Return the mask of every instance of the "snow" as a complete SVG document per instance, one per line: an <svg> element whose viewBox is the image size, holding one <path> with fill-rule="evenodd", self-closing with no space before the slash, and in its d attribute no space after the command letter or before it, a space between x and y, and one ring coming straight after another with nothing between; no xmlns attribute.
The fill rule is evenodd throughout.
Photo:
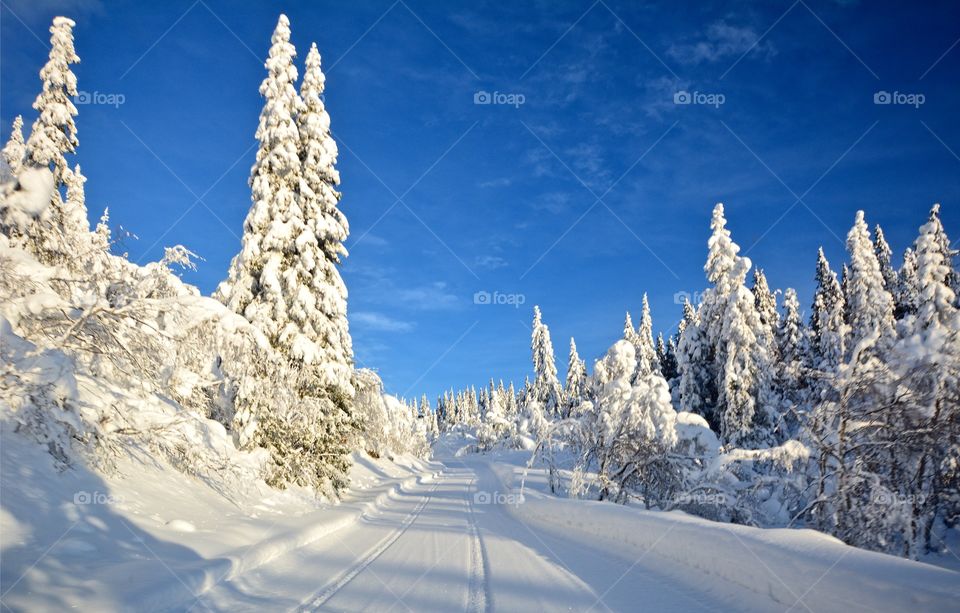
<svg viewBox="0 0 960 613"><path fill-rule="evenodd" d="M544 610L702 610L756 611L808 607L813 610L953 611L960 596L960 573L846 546L833 538L808 530L766 530L715 523L678 512L650 512L627 506L550 496L544 470L530 470L521 486L527 452L455 456L465 439L447 436L438 440L434 463L400 455L393 462L355 453L351 490L339 505L319 504L303 490L276 491L259 482L219 486L185 475L147 456L124 459L108 477L79 466L59 472L45 449L15 433L5 421L0 429L4 491L1 519L3 603L13 611L58 609L259 611L264 610Z"/></svg>

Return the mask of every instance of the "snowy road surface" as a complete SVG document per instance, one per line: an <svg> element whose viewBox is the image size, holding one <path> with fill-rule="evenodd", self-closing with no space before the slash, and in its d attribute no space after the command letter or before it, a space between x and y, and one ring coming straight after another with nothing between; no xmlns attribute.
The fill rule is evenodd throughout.
<svg viewBox="0 0 960 613"><path fill-rule="evenodd" d="M521 500L517 486L521 470L514 465L491 462L480 455L448 459L442 472L400 490L385 504L365 513L352 525L253 572L246 573L210 589L198 602L214 610L257 610L263 606L308 611L756 611L899 610L908 605L920 610L949 610L960 594L958 574L849 548L832 539L807 531L775 531L787 547L758 538L750 528L724 526L689 517L687 525L661 513L662 522L650 521L652 514L605 503L559 500L537 492L537 478ZM636 541L618 535L618 530L645 535ZM697 552L688 552L691 542L703 539Z"/></svg>
<svg viewBox="0 0 960 613"><path fill-rule="evenodd" d="M332 507L267 488L219 492L160 465L134 463L120 468L121 475L107 478L79 467L62 473L54 470L44 449L8 435L1 448L4 489L0 517L0 593L4 611L115 610L160 611L564 611L957 611L960 607L960 573L845 546L833 538L807 530L764 530L713 522L679 513L654 512L610 503L560 498L547 494L543 470L533 470L523 479L526 452L442 457L429 463L406 457L391 462L354 454L353 487L344 502ZM79 504L78 492L93 496L95 504Z"/></svg>
<svg viewBox="0 0 960 613"><path fill-rule="evenodd" d="M199 602L215 610L254 610L267 604L307 611L545 611L632 610L642 595L645 610L716 610L718 604L694 586L672 580L639 561L633 568L600 549L567 541L561 534L534 529L507 511L512 500L488 465L476 462L447 467L439 476L403 490L390 503L311 547L300 549L255 572L244 574L211 590Z"/></svg>

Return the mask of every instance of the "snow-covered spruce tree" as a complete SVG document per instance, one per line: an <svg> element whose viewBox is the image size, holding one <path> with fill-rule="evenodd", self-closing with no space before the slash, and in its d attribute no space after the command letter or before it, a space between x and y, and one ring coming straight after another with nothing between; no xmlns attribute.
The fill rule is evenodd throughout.
<svg viewBox="0 0 960 613"><path fill-rule="evenodd" d="M944 528L960 520L960 466L956 463L960 456L960 317L951 283L952 265L942 245L949 244L935 205L927 222L921 228L916 243L918 288L921 302L917 315L908 319L906 336L897 347L897 368L905 374L912 392L911 401L897 421L903 425L890 437L899 457L906 455L914 459L905 478L912 521L910 539L904 554L914 557L939 548Z"/></svg>
<svg viewBox="0 0 960 613"><path fill-rule="evenodd" d="M579 405L583 400L585 395L586 377L586 371L585 364L578 354L574 338L571 336L567 375L564 388L564 416L572 416L577 414Z"/></svg>
<svg viewBox="0 0 960 613"><path fill-rule="evenodd" d="M301 373L296 382L299 401L293 406L279 407L259 417L258 442L271 450L275 465L268 482L279 486L291 482L312 486L322 492L335 495L347 484L349 442L356 424L353 414L352 351L346 318L346 290L337 269L348 227L336 208L338 174L334 168L336 149L329 137L329 120L318 97L324 84L317 55L312 56L303 82L308 101L302 101L294 86L297 77L288 19L282 14L272 37L272 44L265 66L268 72L259 90L265 101L256 135L260 144L251 174L252 206L245 222L241 251L232 261L227 279L219 287L215 296L262 331L280 359L292 365ZM295 461L298 467L296 474L290 471Z"/></svg>
<svg viewBox="0 0 960 613"><path fill-rule="evenodd" d="M61 221L63 232L64 246L71 255L71 263L73 268L81 268L81 263L76 261L78 256L82 259L88 258L93 244L85 201L85 192L84 185L87 180L81 171L78 163L73 170L68 169L64 172L63 179L66 189L66 195L63 208Z"/></svg>
<svg viewBox="0 0 960 613"><path fill-rule="evenodd" d="M712 360L713 352L700 324L698 312L689 301L685 301L684 307L683 328L677 348L677 364L679 375L679 393L681 410L703 416L714 431L719 431L719 424L715 410L716 389L712 369Z"/></svg>
<svg viewBox="0 0 960 613"><path fill-rule="evenodd" d="M776 295L770 289L765 275L762 269L755 267L753 277L753 285L751 289L754 297L754 303L762 324L764 328L764 332L767 336L766 341L769 345L774 346L772 340L775 335L779 322L779 314L777 310L777 302Z"/></svg>
<svg viewBox="0 0 960 613"><path fill-rule="evenodd" d="M494 447L509 432L511 424L506 420L503 394L499 394L493 384L492 378L490 386L484 395L485 403L483 418L477 430L478 445L483 450L488 450Z"/></svg>
<svg viewBox="0 0 960 613"><path fill-rule="evenodd" d="M77 95L77 80L69 66L80 61L75 51L72 30L76 23L67 17L56 17L50 29L51 34L49 60L39 73L44 87L32 106L39 114L33 125L26 147L30 163L40 167L51 167L57 186L63 184L63 175L67 168L66 154L74 152L79 143L76 134L74 119L78 112L71 99Z"/></svg>
<svg viewBox="0 0 960 613"><path fill-rule="evenodd" d="M552 418L558 415L562 404L562 391L557 376L554 352L548 327L543 323L539 306L534 306L534 317L532 327L532 357L535 377L528 400L528 404L536 403L540 405L540 410L545 418Z"/></svg>
<svg viewBox="0 0 960 613"><path fill-rule="evenodd" d="M307 346L303 353L320 352L311 359L306 354L303 361L318 364L322 372L320 384L335 389L337 394L346 397L351 396L350 379L353 360L352 343L346 314L347 291L337 267L347 252L343 244L349 234L348 221L338 206L340 195L335 188L341 179L335 167L338 151L330 131L330 119L323 102L325 77L321 70L321 58L314 43L306 58L305 70L300 92L303 107L297 115L297 124L300 140L301 179L300 184L300 206L306 227L295 237L297 250L301 259L302 279L296 286L307 286L311 294L297 297L297 307L291 313L300 331L293 333L306 338L295 338L292 343L296 352L296 345L301 342Z"/></svg>
<svg viewBox="0 0 960 613"><path fill-rule="evenodd" d="M656 343L656 348L657 360L660 365L661 373L670 384L677 376L676 347L673 337L666 342L664 341L663 334L659 332Z"/></svg>
<svg viewBox="0 0 960 613"><path fill-rule="evenodd" d="M635 349L639 347L640 341L639 335L633 324L631 315L629 311L626 311L623 332L623 339L632 344L635 348Z"/></svg>
<svg viewBox="0 0 960 613"><path fill-rule="evenodd" d="M718 203L713 210L710 227L711 235L708 241L708 255L704 270L711 285L704 293L701 303L697 310L699 331L706 345L706 362L709 374L710 385L703 385L695 392L703 402L700 414L719 432L722 415L720 404L720 392L723 366L726 361L726 344L721 338L732 296L736 295L743 282L742 278L737 278L740 267L738 254L739 248L731 239L730 231L726 229L723 203Z"/></svg>
<svg viewBox="0 0 960 613"><path fill-rule="evenodd" d="M809 366L820 374L818 378L822 379L836 371L846 352L847 329L844 320L844 296L840 285L825 256L822 248L819 248L816 272L816 287L810 321L810 345Z"/></svg>
<svg viewBox="0 0 960 613"><path fill-rule="evenodd" d="M875 226L874 241L874 249L884 282L884 287L891 295L895 296L899 285L899 280L895 269L892 264L892 251L885 238L882 228L878 225Z"/></svg>
<svg viewBox="0 0 960 613"><path fill-rule="evenodd" d="M929 215L930 221L936 220L935 228L939 228L934 233L933 240L937 246L945 263L949 270L948 277L948 284L954 292L955 295L960 295L960 274L954 266L954 257L958 254L957 250L953 249L940 221L940 204L938 203L933 205Z"/></svg>
<svg viewBox="0 0 960 613"><path fill-rule="evenodd" d="M625 503L631 492L640 495L649 507L671 496L675 478L666 455L676 442L676 414L671 405L666 381L657 373L651 373L634 382L636 359L634 346L622 339L612 346L605 357L596 364L590 384L593 390L594 410L583 418L589 421L588 430L592 432L585 442L588 447L577 472L583 472L586 465L596 465L600 499L614 498Z"/></svg>
<svg viewBox="0 0 960 613"><path fill-rule="evenodd" d="M863 214L860 210L848 235L847 244L851 262L847 269L845 295L850 335L845 357L831 383L824 391L813 413L808 436L815 458L813 518L817 527L851 544L889 551L903 545L903 540L893 535L904 532L904 514L896 509L901 492L898 485L910 464L910 453L898 453L895 446L880 442L908 427L904 411L908 398L897 391L910 395L901 375L890 367L895 336L892 298L885 288L880 268Z"/></svg>
<svg viewBox="0 0 960 613"><path fill-rule="evenodd" d="M900 321L907 316L916 313L919 306L919 284L916 254L913 249L907 248L904 253L901 267L898 274L898 284L895 296L895 318Z"/></svg>
<svg viewBox="0 0 960 613"><path fill-rule="evenodd" d="M848 283L850 272L848 264L846 263L841 265L840 280L840 286L842 294L844 297L844 321L849 326L851 322L850 313L850 303L848 293Z"/></svg>
<svg viewBox="0 0 960 613"><path fill-rule="evenodd" d="M70 211L71 203L63 201L60 189L68 180L69 169L66 155L74 153L79 143L74 118L78 112L71 99L77 95L77 80L69 65L79 62L74 46L72 29L76 23L65 17L56 17L51 27L51 46L48 60L40 72L42 88L32 106L39 113L25 144L24 167L49 169L53 174L54 189L50 198L50 206L41 212L35 222L19 228L12 228L7 222L0 222L17 243L24 246L36 255L41 262L48 264L64 264L83 257L85 250L77 251L77 243L83 242L89 229L85 211ZM77 231L75 220L83 215L82 234L69 234ZM17 142L10 153L12 158L20 147Z"/></svg>
<svg viewBox="0 0 960 613"><path fill-rule="evenodd" d="M512 380L506 391L504 409L504 416L511 425L511 434L515 434L517 418L519 412L518 397Z"/></svg>
<svg viewBox="0 0 960 613"><path fill-rule="evenodd" d="M752 448L767 446L773 442L772 427L776 416L772 414L775 404L771 390L771 362L763 325L755 306L753 294L741 284L751 263L745 258L738 258L738 265L730 274L740 281L729 301L719 339L720 345L716 354L725 358L719 365L718 398L717 404L720 424L720 439L726 446Z"/></svg>
<svg viewBox="0 0 960 613"><path fill-rule="evenodd" d="M775 380L774 384L781 402L781 419L776 430L778 441L782 442L797 435L800 425L806 421L807 411L806 401L807 397L805 386L806 376L803 360L803 353L805 345L805 332L800 313L800 307L796 292L793 288L788 288L784 291L783 314L779 322L776 333L777 359L775 366Z"/></svg>
<svg viewBox="0 0 960 613"><path fill-rule="evenodd" d="M718 426L721 440L725 445L753 447L770 443L772 418L770 413L773 398L770 392L770 344L773 335L767 333L757 310L753 293L743 284L751 265L749 259L738 256L739 249L726 228L723 205L719 202L714 209L711 224L712 234L708 242L708 255L705 271L712 286L705 291L702 305L698 311L700 327L707 341L711 358L710 372L716 387L716 396L705 401L706 418ZM705 399L713 390L707 388L698 394Z"/></svg>
<svg viewBox="0 0 960 613"><path fill-rule="evenodd" d="M707 340L713 348L722 349L720 339L726 312L731 298L743 284L743 279L739 277L740 269L738 252L740 247L732 241L730 231L726 229L723 203L718 203L713 210L711 222L711 236L708 241L708 256L704 269L708 282L713 285L704 292L702 303L698 309L700 325ZM724 355L716 355L717 364L724 362Z"/></svg>
<svg viewBox="0 0 960 613"><path fill-rule="evenodd" d="M875 344L877 351L884 351L894 340L893 298L886 289L882 272L871 242L863 211L857 211L854 225L848 234L847 245L850 256L850 262L845 292L846 305L851 329L850 336L850 349L867 340Z"/></svg>
<svg viewBox="0 0 960 613"><path fill-rule="evenodd" d="M16 176L20 171L23 165L26 151L22 128L23 128L23 121L22 116L18 115L13 122L10 136L2 151L3 160L5 161L10 171L11 178Z"/></svg>
<svg viewBox="0 0 960 613"><path fill-rule="evenodd" d="M647 296L645 292L642 299L642 311L640 323L637 330L637 346L636 344L637 372L636 377L640 378L660 370L660 366L657 359L653 336L653 325Z"/></svg>

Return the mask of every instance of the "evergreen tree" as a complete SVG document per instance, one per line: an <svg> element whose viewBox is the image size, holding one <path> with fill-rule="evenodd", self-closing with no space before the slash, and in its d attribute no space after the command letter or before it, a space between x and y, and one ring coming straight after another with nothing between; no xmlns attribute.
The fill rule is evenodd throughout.
<svg viewBox="0 0 960 613"><path fill-rule="evenodd" d="M847 333L844 321L845 301L841 287L825 256L822 247L818 252L816 276L816 287L810 322L811 344L810 366L821 373L831 373L836 371L846 352L846 339Z"/></svg>
<svg viewBox="0 0 960 613"><path fill-rule="evenodd" d="M708 244L708 257L704 268L708 282L713 285L704 292L703 300L698 312L701 328L712 349L722 349L720 339L721 332L725 318L725 312L729 305L730 299L742 284L742 280L736 277L740 269L738 256L739 248L731 239L730 231L726 229L723 203L718 203L714 208L710 225L711 235ZM724 355L716 355L716 363L723 363Z"/></svg>
<svg viewBox="0 0 960 613"><path fill-rule="evenodd" d="M623 339L629 341L636 349L639 345L640 341L639 336L633 324L631 316L629 311L626 311L623 334Z"/></svg>
<svg viewBox="0 0 960 613"><path fill-rule="evenodd" d="M770 371L771 363L764 337L764 327L754 304L754 296L742 283L750 264L746 258L738 258L738 267L731 271L732 278L740 280L740 285L730 299L720 336L722 351L716 352L725 358L719 365L718 396L717 411L719 416L721 441L726 445L737 447L757 447L771 444L772 416L767 413L772 407L770 392Z"/></svg>
<svg viewBox="0 0 960 613"><path fill-rule="evenodd" d="M952 256L948 239L939 216L939 205L934 205L927 222L920 228L920 234L915 243L916 249L917 277L920 301L913 329L918 332L939 327L949 330L956 325L957 309L955 303L956 297L951 286L953 271L951 260Z"/></svg>
<svg viewBox="0 0 960 613"><path fill-rule="evenodd" d="M793 288L787 288L784 293L783 313L778 326L776 336L777 355L775 384L780 397L783 416L778 431L780 441L795 437L806 413L804 387L805 375L803 365L804 332L799 303L796 292Z"/></svg>
<svg viewBox="0 0 960 613"><path fill-rule="evenodd" d="M770 290L766 277L762 269L755 267L753 277L753 286L751 290L754 296L755 306L763 324L774 329L779 325L779 315L777 311L777 302L775 294Z"/></svg>
<svg viewBox="0 0 960 613"><path fill-rule="evenodd" d="M885 288L882 274L862 211L858 211L853 227L848 234L847 245L850 256L850 264L845 294L851 330L850 346L852 350L860 343L868 341L882 351L890 345L894 338L893 300L890 294Z"/></svg>
<svg viewBox="0 0 960 613"><path fill-rule="evenodd" d="M259 443L273 450L275 470L271 481L279 485L291 479L288 468L293 460L288 439L297 436L297 462L308 462L307 483L335 495L346 485L350 451L347 444L356 425L353 415L352 350L346 323L346 291L336 269L347 229L335 209L339 197L334 188L338 178L334 166L336 150L328 133L329 121L318 100L301 101L294 86L297 76L288 18L282 14L275 29L260 92L265 100L256 135L260 144L251 174L252 207L245 221L241 252L232 260L228 276L215 295L233 311L242 315L263 333L280 358L291 365L299 375L294 384L301 403L290 415L272 412L260 417ZM318 97L324 83L316 54L309 63L305 90L312 99ZM303 115L304 135L298 128L298 112Z"/></svg>
<svg viewBox="0 0 960 613"><path fill-rule="evenodd" d="M567 375L564 388L565 408L564 412L566 417L572 415L584 397L586 378L586 373L585 364L578 354L574 338L571 336Z"/></svg>
<svg viewBox="0 0 960 613"><path fill-rule="evenodd" d="M844 321L848 326L851 322L850 307L850 298L848 293L849 289L849 277L850 273L849 266L845 263L841 265L840 283L841 291L844 298L844 308L843 313Z"/></svg>
<svg viewBox="0 0 960 613"><path fill-rule="evenodd" d="M16 177L19 173L23 165L26 149L22 130L23 124L22 116L18 115L13 122L10 136L2 151L3 158L10 170L12 177Z"/></svg>
<svg viewBox="0 0 960 613"><path fill-rule="evenodd" d="M939 216L939 207L935 205L915 242L920 305L917 315L910 319L909 333L900 346L900 366L906 373L914 396L903 414L894 417L898 426L893 434L891 443L899 446L898 457L909 451L914 460L907 479L912 503L911 540L907 555L914 556L939 548L945 526L960 516L960 377L960 312L956 305L956 296L951 286L953 270L948 240Z"/></svg>
<svg viewBox="0 0 960 613"><path fill-rule="evenodd" d="M535 378L529 399L539 404L545 416L550 417L557 415L561 409L562 393L558 379L553 348L548 327L542 322L541 313L539 307L535 305L532 332L532 354Z"/></svg>
<svg viewBox="0 0 960 613"><path fill-rule="evenodd" d="M654 372L658 372L660 368L655 349L653 335L653 325L647 295L645 292L642 301L642 314L640 323L636 334L637 344L635 345L637 362L637 377L642 377Z"/></svg>
<svg viewBox="0 0 960 613"><path fill-rule="evenodd" d="M89 257L92 239L85 200L85 192L84 185L87 179L82 173L78 163L73 170L67 169L64 174L64 183L66 187L66 197L64 202L62 224L64 246L70 255L69 261L77 268L82 266L82 258Z"/></svg>
<svg viewBox="0 0 960 613"><path fill-rule="evenodd" d="M928 221L935 222L934 225L935 230L932 239L941 253L941 257L949 270L948 278L947 282L956 295L960 295L960 273L958 273L954 265L954 257L957 255L958 251L951 248L950 242L945 233L940 218L940 204L938 203L933 205L929 214Z"/></svg>
<svg viewBox="0 0 960 613"><path fill-rule="evenodd" d="M505 398L505 406L504 413L505 417L511 425L511 428L515 423L519 412L517 394L513 382L511 382L507 390Z"/></svg>
<svg viewBox="0 0 960 613"><path fill-rule="evenodd" d="M77 95L77 80L69 65L81 61L75 52L72 30L76 23L65 17L55 17L51 29L49 60L39 73L44 87L32 106L39 114L32 127L30 136L26 144L27 156L32 164L41 167L49 167L53 171L56 186L63 185L63 175L68 169L65 154L74 153L78 144L74 119L78 112L71 99Z"/></svg>
<svg viewBox="0 0 960 613"><path fill-rule="evenodd" d="M705 418L713 429L718 430L719 424L715 410L715 382L712 371L712 354L708 340L702 330L697 312L689 301L685 301L684 308L683 329L677 348L677 363L679 374L679 394L682 410L700 415Z"/></svg>
<svg viewBox="0 0 960 613"><path fill-rule="evenodd" d="M352 393L349 385L353 362L352 345L346 312L347 291L338 269L341 259L347 252L343 244L349 233L348 221L338 207L340 196L336 189L340 179L336 168L337 146L330 133L330 119L325 109L323 98L325 79L317 46L313 44L307 56L301 90L302 106L296 120L300 141L300 204L303 226L295 237L297 254L302 261L299 272L302 278L296 285L307 286L309 294L297 296L299 303L291 310L297 330L294 334L306 336L300 341L295 336L292 345L302 342L311 349L304 352L306 361L318 364L323 372L322 384L336 388L340 394L348 396ZM309 353L320 352L311 359Z"/></svg>
<svg viewBox="0 0 960 613"><path fill-rule="evenodd" d="M770 441L771 416L769 412L773 403L770 391L770 345L772 336L761 321L753 293L743 284L751 265L749 259L738 256L739 249L726 228L723 205L717 204L713 212L705 273L712 286L704 294L703 304L699 310L699 325L708 343L708 352L713 388L703 386L697 395L705 399L704 415L713 426L718 427L723 444L735 446L758 446ZM681 399L685 390L681 382Z"/></svg>
<svg viewBox="0 0 960 613"><path fill-rule="evenodd" d="M659 333L657 338L656 345L657 360L660 365L661 374L669 382L676 378L678 374L677 369L677 363L675 351L676 347L672 338L667 342L664 341L663 333Z"/></svg>
<svg viewBox="0 0 960 613"><path fill-rule="evenodd" d="M916 253L912 248L907 248L904 253L903 262L898 275L898 285L896 294L895 319L900 320L915 313L919 307L919 284Z"/></svg>
<svg viewBox="0 0 960 613"><path fill-rule="evenodd" d="M85 210L78 212L70 209L77 201L79 177L67 177L70 172L65 155L74 153L79 143L74 118L78 112L71 99L77 95L77 79L70 66L80 61L74 49L72 29L76 23L65 17L55 17L51 29L51 46L48 60L40 72L42 90L32 105L38 114L25 145L24 165L52 170L54 189L51 195L50 206L40 214L38 220L19 229L23 236L17 238L44 263L57 265L71 263L74 269L82 267L75 260L85 252L77 250L77 245L83 243L89 230L89 223L85 219ZM73 200L64 203L60 189L68 179L73 181ZM19 154L19 138L15 133L9 154L12 159ZM85 231L82 235L74 234L81 225L76 220L80 215L84 215Z"/></svg>
<svg viewBox="0 0 960 613"><path fill-rule="evenodd" d="M755 307L760 317L762 324L768 331L771 339L774 335L779 323L779 315L777 311L777 301L776 296L769 288L768 283L763 270L755 267L753 277L753 285L751 289L754 297Z"/></svg>
<svg viewBox="0 0 960 613"><path fill-rule="evenodd" d="M892 264L892 250L887 242L880 226L875 225L874 249L884 282L884 287L890 294L895 296L899 286L899 282L896 271Z"/></svg>

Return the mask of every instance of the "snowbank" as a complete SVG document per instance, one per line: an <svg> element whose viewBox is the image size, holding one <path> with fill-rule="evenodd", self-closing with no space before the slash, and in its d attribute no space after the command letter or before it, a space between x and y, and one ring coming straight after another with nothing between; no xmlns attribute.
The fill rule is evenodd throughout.
<svg viewBox="0 0 960 613"><path fill-rule="evenodd" d="M114 475L104 476L77 465L61 473L46 449L11 431L12 422L4 421L0 430L0 477L4 485L0 527L3 563L0 570L4 604L15 610L60 610L71 608L98 610L183 610L218 583L238 577L296 549L304 547L357 522L362 515L375 513L416 484L433 480L440 466L406 456L391 462L355 455L351 478L356 485L340 505L319 504L311 492L294 488L280 492L262 483L211 482L187 476L148 455L120 462Z"/></svg>
<svg viewBox="0 0 960 613"><path fill-rule="evenodd" d="M659 571L687 576L691 573L725 581L767 597L779 607L808 607L813 610L955 611L960 601L960 574L933 566L847 546L835 538L810 530L786 529L763 529L713 522L678 512L646 511L605 502L561 499L524 487L522 505L505 505L508 512L528 524L595 547L599 542L630 563L641 563L649 551ZM503 484L519 484L520 468L500 463L495 469Z"/></svg>

